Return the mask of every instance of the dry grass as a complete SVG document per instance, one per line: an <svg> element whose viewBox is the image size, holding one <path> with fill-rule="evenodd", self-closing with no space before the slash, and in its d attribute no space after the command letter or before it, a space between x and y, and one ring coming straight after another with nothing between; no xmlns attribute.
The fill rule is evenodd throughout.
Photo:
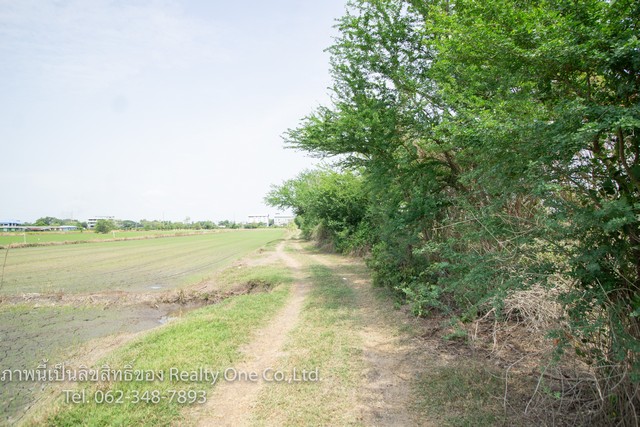
<svg viewBox="0 0 640 427"><path fill-rule="evenodd" d="M536 331L543 332L549 330L550 327L557 326L560 322L564 312L562 305L558 301L558 297L563 291L561 287L554 287L550 288L537 284L528 289L515 291L510 294L503 300L504 306L503 313L506 319L519 323L523 323L528 327Z"/></svg>
<svg viewBox="0 0 640 427"><path fill-rule="evenodd" d="M502 300L502 315L498 316L495 309L491 309L481 318L467 327L471 347L476 354L485 358L493 365L501 368L503 388L502 405L512 424L567 425L580 425L593 423L602 403L602 395L595 370L574 354L573 348L579 344L567 334L566 313L558 297L570 289L571 283L561 278L554 278L555 286L550 288L537 285L525 290L516 290ZM558 344L567 339L567 346L565 352L559 351Z"/></svg>

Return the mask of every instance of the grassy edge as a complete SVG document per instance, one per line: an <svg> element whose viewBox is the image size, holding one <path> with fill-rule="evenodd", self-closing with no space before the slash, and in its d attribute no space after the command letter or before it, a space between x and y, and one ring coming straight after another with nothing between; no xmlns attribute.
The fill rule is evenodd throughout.
<svg viewBox="0 0 640 427"><path fill-rule="evenodd" d="M111 369L123 371L127 365L132 365L133 369L161 371L166 375L163 382L102 382L95 384L86 383L74 385L70 389L85 389L89 404L65 404L63 395L59 397L54 405L38 416L27 421L24 425L50 425L55 426L82 425L170 425L180 420L181 403L163 401L156 404L152 403L124 401L119 404L98 404L90 401L108 391L117 396L129 397L159 390L165 396L172 390L204 390L208 393L213 388L209 381L190 381L182 382L168 381L168 374L173 367L183 372L193 372L202 368L212 372L221 372L241 360L239 348L250 340L254 330L274 316L287 300L292 279L289 270L283 267L265 266L258 269L248 269L244 272L253 279L262 278L273 286L271 292L237 296L218 304L190 312L181 319L149 333L117 350L96 364L96 368L108 365Z"/></svg>
<svg viewBox="0 0 640 427"><path fill-rule="evenodd" d="M351 404L358 387L361 358L358 337L340 332L356 324L353 289L343 286L336 272L326 267L315 265L310 268L311 280L314 286L307 300L300 324L293 332L286 349L287 354L276 368L289 371L293 368L312 370L319 366L322 379L321 383L271 384L262 391L255 413L254 424L264 424L278 420L280 425L293 425L321 423L359 424ZM473 363L456 359L445 362L435 357L426 365L423 374L414 381L415 400L411 408L421 414L424 422L435 422L439 425L494 425L506 422L498 400L503 390L497 371L477 361ZM66 418L59 416L70 407L58 404L54 410L30 425L132 425L170 425L180 421L180 407L167 410L160 414L154 413L160 406L139 404L140 407L147 406L148 411L142 411L137 418L92 418L91 413L75 418ZM240 314L253 304L246 302L265 295L272 295L262 303L273 306L262 313L265 320L276 313L285 302L289 292L288 285L276 286L271 293L236 297L217 306L192 312L183 322L196 322L191 317L214 320L216 315L209 313L209 309L217 312L218 319L234 311ZM400 333L408 333L414 337L421 335L422 327L414 318L398 324ZM380 308L393 306L393 297L382 289L370 287ZM238 347L247 342L250 335L249 331L233 345L228 357L228 366L239 361ZM133 343L99 364L127 360L127 349L137 343ZM390 321L404 319L405 313L390 309L384 317ZM252 278L261 275L254 269L232 276L236 279L248 272ZM256 327L263 322L244 319L250 323ZM129 408L121 407L119 412L127 412ZM271 282L274 275L265 273ZM178 324L170 324L165 329L173 328ZM289 275L284 282L292 282ZM146 336L139 341L146 342Z"/></svg>
<svg viewBox="0 0 640 427"><path fill-rule="evenodd" d="M486 426L505 425L507 422L499 400L504 390L502 379L497 371L477 361L459 360L444 364L437 363L425 370L414 385L414 396L413 409L424 417L437 425L448 426Z"/></svg>
<svg viewBox="0 0 640 427"><path fill-rule="evenodd" d="M457 354L451 359L452 353L442 357L439 351L433 352L432 343L422 340L430 325L411 315L398 304L397 295L388 289L375 286L369 283L363 292L370 293L372 306L381 322L389 326L392 334L414 341L422 341L421 346L424 350L418 357L424 365L411 380L412 397L407 403L407 410L414 414L416 422L428 425L477 426L505 425L512 421L505 416L502 400L504 392L503 371L474 356L462 359ZM360 424L359 420L346 417L338 418L339 422L329 418L324 419L328 412L322 414L321 403L326 396L309 384L303 384L292 390L289 385L273 384L272 389L262 394L263 400L259 407L257 424L266 424L271 422L274 413L279 414L278 425L298 425L318 424ZM368 274L367 268L359 260L353 265L345 265L332 269L321 267L311 274L315 286L326 286L318 292L331 294L334 286L342 292L352 291L350 297L341 299L342 309L346 312L353 309L355 291L348 287L341 286L340 277L347 276L351 281L364 279ZM349 399L348 388L356 384L337 381L331 384L329 393L343 405L354 401ZM290 345L293 349L302 348L314 339L314 330L307 324L301 331L302 338L294 336ZM305 366L304 361L309 359L309 353L305 354L294 354L288 358L285 367ZM358 373L359 368L354 355L351 360L341 362L346 368ZM327 255L325 251L306 245L305 250L313 254ZM355 346L359 345L358 338L352 334L349 342ZM357 320L354 312L347 323L353 326ZM324 359L326 363L340 359L333 355ZM447 343L451 340L445 335L435 339ZM324 313L325 318L320 323L330 324L331 318ZM332 257L337 254L327 254Z"/></svg>
<svg viewBox="0 0 640 427"><path fill-rule="evenodd" d="M262 390L253 414L253 423L259 425L357 425L356 401L361 378L362 363L360 338L353 333L357 319L355 313L355 296L352 288L344 285L343 281L329 268L313 264L309 269L311 276L312 289L307 297L299 325L293 330L285 347L286 356L281 359L275 370L319 372L320 381L284 383L268 383Z"/></svg>

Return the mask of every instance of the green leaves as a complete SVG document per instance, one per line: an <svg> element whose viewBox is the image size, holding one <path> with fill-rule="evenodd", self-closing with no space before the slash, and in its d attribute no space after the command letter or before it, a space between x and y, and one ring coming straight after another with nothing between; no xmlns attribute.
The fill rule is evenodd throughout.
<svg viewBox="0 0 640 427"><path fill-rule="evenodd" d="M454 1L353 0L337 27L341 33L332 48L333 104L317 109L286 135L287 145L335 160L341 168L358 173L310 172L273 190L269 197L271 204L293 207L308 236L314 230L343 249L360 245L370 250L369 261L377 283L397 290L420 316L434 309L477 313L514 291L536 285L552 285L555 277L574 284L563 300L570 317L571 336L579 338L579 350L588 362L640 378L638 302L640 283L640 47L638 28L640 3L628 0ZM631 406L615 409L621 418Z"/></svg>
<svg viewBox="0 0 640 427"><path fill-rule="evenodd" d="M337 246L339 250L347 249L350 236L358 230L366 215L368 203L368 196L363 186L362 176L352 172L342 172L327 169L301 173L297 178L287 181L280 186L274 186L265 199L267 204L283 208L292 208L298 216L296 220L305 235L309 238L315 231Z"/></svg>

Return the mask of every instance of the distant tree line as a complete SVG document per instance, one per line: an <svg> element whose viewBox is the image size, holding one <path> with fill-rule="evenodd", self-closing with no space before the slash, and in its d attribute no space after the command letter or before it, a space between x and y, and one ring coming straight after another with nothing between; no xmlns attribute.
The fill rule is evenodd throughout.
<svg viewBox="0 0 640 427"><path fill-rule="evenodd" d="M25 223L26 226L30 225L42 227L53 226L63 226L61 225L75 226L81 229L87 227L87 223L72 219L61 219L54 217L47 216L38 219L33 223Z"/></svg>
<svg viewBox="0 0 640 427"><path fill-rule="evenodd" d="M210 220L200 221L171 221L149 220L143 219L139 221L127 220L111 220L101 219L96 222L95 232L100 233L105 233L115 230L142 230L146 231L155 230L209 230L222 228L235 229L243 228L248 229L266 227L267 223L252 224L254 223L236 223L235 221L223 220L215 222ZM88 229L88 223L70 219L61 219L48 216L37 219L34 223L25 223L25 225L30 225L46 227L47 226L60 226L65 225L76 226L79 230Z"/></svg>
<svg viewBox="0 0 640 427"><path fill-rule="evenodd" d="M422 316L434 310L457 314L463 321L475 319L491 310L500 313L503 297L516 290L540 286L559 289L568 317L564 330L554 331L559 351L571 351L597 371L601 422L638 425L640 402L640 2L624 0L535 0L432 0L353 0L337 26L340 33L330 50L333 81L332 104L318 108L285 135L287 145L334 161L335 168L307 172L273 189L265 199L273 206L293 208L302 231L342 251L366 252L377 284L396 290Z"/></svg>

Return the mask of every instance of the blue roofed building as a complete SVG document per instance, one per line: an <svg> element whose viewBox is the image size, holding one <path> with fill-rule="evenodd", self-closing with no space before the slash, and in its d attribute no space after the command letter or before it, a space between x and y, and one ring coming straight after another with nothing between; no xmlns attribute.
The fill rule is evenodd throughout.
<svg viewBox="0 0 640 427"><path fill-rule="evenodd" d="M19 231L24 229L24 228L21 221L15 220L0 220L0 231L6 232L11 231Z"/></svg>

